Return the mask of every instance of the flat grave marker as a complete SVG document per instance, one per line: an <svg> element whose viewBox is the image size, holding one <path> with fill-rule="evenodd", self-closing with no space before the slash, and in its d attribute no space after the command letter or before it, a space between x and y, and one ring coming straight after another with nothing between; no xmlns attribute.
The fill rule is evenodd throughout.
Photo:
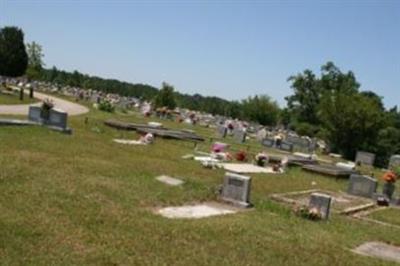
<svg viewBox="0 0 400 266"><path fill-rule="evenodd" d="M165 184L172 186L178 186L183 184L184 182L182 180L171 177L165 175L159 176L155 179Z"/></svg>
<svg viewBox="0 0 400 266"><path fill-rule="evenodd" d="M392 261L400 263L400 247L395 246L380 242L368 242L363 244L352 250L354 252L361 255L367 256L374 257L390 261Z"/></svg>

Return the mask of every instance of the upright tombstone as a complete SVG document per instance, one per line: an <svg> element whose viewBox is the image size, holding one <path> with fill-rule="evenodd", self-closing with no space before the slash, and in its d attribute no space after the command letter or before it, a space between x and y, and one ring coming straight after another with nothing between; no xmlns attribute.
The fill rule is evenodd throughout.
<svg viewBox="0 0 400 266"><path fill-rule="evenodd" d="M219 125L217 128L217 136L220 138L225 138L227 134L227 127L223 125Z"/></svg>
<svg viewBox="0 0 400 266"><path fill-rule="evenodd" d="M268 138L266 138L262 140L261 144L266 147L273 147L275 142L274 139Z"/></svg>
<svg viewBox="0 0 400 266"><path fill-rule="evenodd" d="M347 192L352 195L366 197L371 199L376 191L378 183L376 179L366 176L356 174L352 174L350 177L349 183L348 190Z"/></svg>
<svg viewBox="0 0 400 266"><path fill-rule="evenodd" d="M50 111L49 119L47 123L48 124L51 126L60 127L58 128L66 129L67 127L67 122L68 114L65 112L61 110L53 108Z"/></svg>
<svg viewBox="0 0 400 266"><path fill-rule="evenodd" d="M230 202L241 207L250 207L250 197L251 181L251 177L232 173L227 172L225 175L224 180L221 197L225 201Z"/></svg>
<svg viewBox="0 0 400 266"><path fill-rule="evenodd" d="M367 152L362 151L358 151L356 155L355 163L359 163L372 166L374 164L375 158L375 154Z"/></svg>
<svg viewBox="0 0 400 266"><path fill-rule="evenodd" d="M389 164L389 169L391 169L395 168L400 167L400 155L393 155L390 157Z"/></svg>
<svg viewBox="0 0 400 266"><path fill-rule="evenodd" d="M234 132L234 139L235 139L237 143L244 143L246 138L246 132L240 129L235 129Z"/></svg>
<svg viewBox="0 0 400 266"><path fill-rule="evenodd" d="M328 195L320 193L312 193L310 197L309 205L309 209L313 209L314 208L318 210L321 215L321 218L324 219L328 219L329 217L331 204L332 198Z"/></svg>
<svg viewBox="0 0 400 266"><path fill-rule="evenodd" d="M282 141L280 147L280 149L285 151L292 152L293 150L293 144L290 142L286 141Z"/></svg>
<svg viewBox="0 0 400 266"><path fill-rule="evenodd" d="M41 123L42 122L41 113L41 107L37 106L29 106L28 118L30 121L37 122Z"/></svg>

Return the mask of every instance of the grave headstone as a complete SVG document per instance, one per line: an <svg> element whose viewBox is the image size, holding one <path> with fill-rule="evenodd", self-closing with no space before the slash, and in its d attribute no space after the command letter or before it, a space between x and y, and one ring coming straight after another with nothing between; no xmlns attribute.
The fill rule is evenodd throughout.
<svg viewBox="0 0 400 266"><path fill-rule="evenodd" d="M238 129L236 130L234 130L234 138L237 143L244 143L246 138L246 132L242 130Z"/></svg>
<svg viewBox="0 0 400 266"><path fill-rule="evenodd" d="M328 195L320 193L312 193L310 197L309 205L309 209L316 208L319 212L321 214L321 218L323 219L327 219L329 218L331 202L332 201L332 197Z"/></svg>
<svg viewBox="0 0 400 266"><path fill-rule="evenodd" d="M275 140L270 138L266 138L262 140L261 144L266 147L273 147L275 141L273 141Z"/></svg>
<svg viewBox="0 0 400 266"><path fill-rule="evenodd" d="M226 127L223 125L219 125L217 128L217 136L220 138L225 138L227 134L227 127Z"/></svg>
<svg viewBox="0 0 400 266"><path fill-rule="evenodd" d="M285 151L292 152L293 150L293 144L289 142L285 141L282 141L280 147L280 149Z"/></svg>
<svg viewBox="0 0 400 266"><path fill-rule="evenodd" d="M356 157L355 162L367 165L373 165L375 160L375 154L367 152L362 151L358 151L356 155Z"/></svg>
<svg viewBox="0 0 400 266"><path fill-rule="evenodd" d="M251 181L251 177L232 173L227 172L225 175L224 180L222 191L222 199L243 207L250 207L250 197Z"/></svg>
<svg viewBox="0 0 400 266"><path fill-rule="evenodd" d="M68 114L62 110L56 109L54 109L54 108L50 110L49 120L47 122L49 125L65 129L66 127L67 129L67 122Z"/></svg>
<svg viewBox="0 0 400 266"><path fill-rule="evenodd" d="M365 197L370 198L372 198L377 188L377 182L378 181L373 178L366 176L355 174L351 174L348 189L348 193L352 195Z"/></svg>
<svg viewBox="0 0 400 266"><path fill-rule="evenodd" d="M389 169L396 168L396 167L400 167L400 155L393 155L390 157L389 164Z"/></svg>
<svg viewBox="0 0 400 266"><path fill-rule="evenodd" d="M28 119L31 121L38 122L42 122L41 113L41 108L37 106L30 106L29 109L28 115Z"/></svg>

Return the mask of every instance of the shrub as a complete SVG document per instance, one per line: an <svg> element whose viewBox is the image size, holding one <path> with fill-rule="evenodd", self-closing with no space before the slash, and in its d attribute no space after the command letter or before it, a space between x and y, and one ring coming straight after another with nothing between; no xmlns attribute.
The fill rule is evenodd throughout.
<svg viewBox="0 0 400 266"><path fill-rule="evenodd" d="M100 102L98 106L98 109L102 111L109 112L111 113L114 112L115 108L115 106L110 102L106 100L104 100Z"/></svg>

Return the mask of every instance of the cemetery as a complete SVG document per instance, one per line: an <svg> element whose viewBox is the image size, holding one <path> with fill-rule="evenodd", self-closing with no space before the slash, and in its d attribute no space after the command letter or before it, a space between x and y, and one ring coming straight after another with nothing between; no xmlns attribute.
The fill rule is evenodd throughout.
<svg viewBox="0 0 400 266"><path fill-rule="evenodd" d="M339 158L330 164L320 162L330 157L304 148L300 149L288 142L282 141L280 148L274 148L274 141L260 140L246 132L204 126L183 124L172 120L141 114L140 109L127 113L107 113L93 107L89 100L82 99L79 104L88 107L89 113L69 117L62 110L52 109L44 118L39 107L32 107L27 117L1 115L2 122L11 121L7 127L0 127L2 150L9 155L1 157L2 164L0 192L5 197L10 197L20 187L25 189L19 200L10 200L8 206L2 205L3 220L9 221L1 230L11 232L20 224L11 220L16 214L24 221L36 220L35 225L21 226L29 234L46 234L50 241L38 243L43 248L49 249L60 257L65 249L77 244L90 249L88 255L112 249L114 239L108 233L113 231L123 241L118 249L123 255L110 255L117 262L120 258L131 259L127 254L133 245L147 251L147 244L156 246L161 250L147 259L162 257L164 262L174 265L175 257L170 257L171 245L178 247L177 256L184 256L183 264L190 263L189 258L197 258L203 262L218 244L218 252L229 253L232 248L250 244L252 248L248 253L250 264L257 264L265 260L256 256L262 249L267 257L277 253L276 247L287 251L297 248L299 239L307 244L302 246L303 252L294 256L297 261L308 260L308 264L318 264L321 258L306 255L318 252L328 261L333 256L338 263L352 261L352 265L383 263L382 260L358 255L365 252L365 247L357 248L367 240L383 240L400 244L398 229L398 191L394 193L390 209L381 209L375 203L382 190L384 181L368 177L368 172ZM70 127L74 129L72 136L54 133L41 127L17 126L22 121L66 130ZM274 259L274 264L279 265L294 257L288 252ZM14 246L19 245L14 233L9 233L3 238ZM88 263L89 256L77 258L65 257L69 262ZM306 216L297 217L295 209L301 207L308 211ZM221 263L235 263L231 257L221 258ZM71 238L69 242L56 242L67 235ZM368 163L365 154L361 159L363 165ZM104 239L110 244L99 245L100 239ZM198 245L203 246L205 252L198 252ZM375 168L376 177L384 173ZM29 246L22 244L21 250L29 250ZM331 174L347 178L329 178ZM397 164L397 157L393 157L391 164ZM19 236L29 243L29 236ZM321 252L321 246L327 247L329 251ZM318 216L321 221L308 222ZM62 96L72 101L72 96ZM318 238L323 232L325 239ZM75 233L82 229L83 235ZM253 244L256 238L260 245ZM15 135L19 136L17 141L13 140ZM337 242L346 243L338 247ZM60 221L66 219L67 225Z"/></svg>

